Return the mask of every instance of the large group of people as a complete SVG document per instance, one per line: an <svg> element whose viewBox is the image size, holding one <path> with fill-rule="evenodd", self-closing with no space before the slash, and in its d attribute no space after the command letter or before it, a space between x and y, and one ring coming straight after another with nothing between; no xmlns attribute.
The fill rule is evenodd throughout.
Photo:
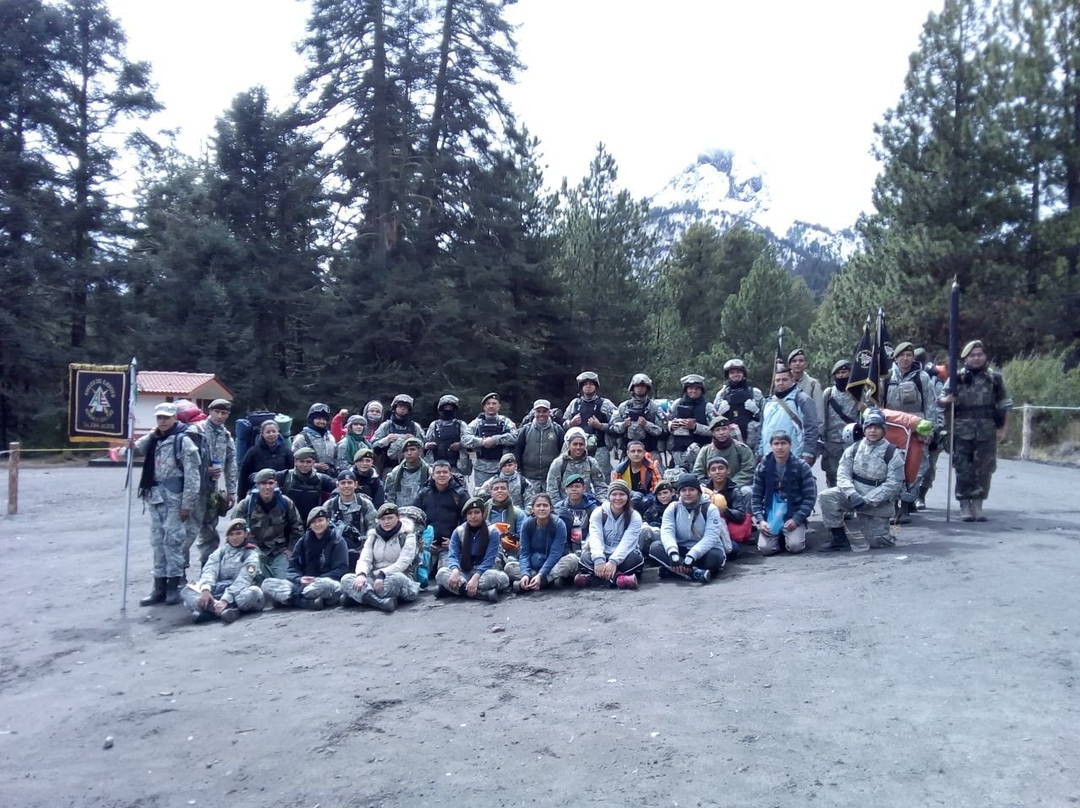
<svg viewBox="0 0 1080 808"><path fill-rule="evenodd" d="M648 374L633 374L620 405L602 396L598 374L586 370L577 377L578 395L562 410L538 398L520 425L502 413L499 393L486 394L475 419L462 420L457 396L443 394L426 429L416 419L413 397L398 393L387 408L372 400L357 414L315 402L294 437L289 418L262 411L236 421L236 438L226 427L233 405L225 399L213 400L204 413L190 400L158 404L155 429L131 444L145 459L138 490L150 509L154 587L139 605L184 603L195 620L235 620L240 613L272 606L316 609L359 606L389 612L430 588L437 596L495 601L506 591L522 595L551 587L637 589L648 567L665 577L707 584L745 549L768 555L806 550L808 522L816 506L827 534L817 549L862 551L894 544L897 527L923 508L947 429L952 431L957 496L963 520L979 522L1012 405L999 373L987 367L985 348L977 339L965 345L955 391L943 371L910 341L896 345L891 376L881 383L876 402L847 389L853 363L836 361L827 387L809 375L806 352L796 349L772 369L768 394L750 384L748 367L738 358L725 363L723 385L710 401L701 374L686 374L679 398L657 400ZM820 457L828 487L819 492L813 469ZM198 551L199 576L188 582L192 546ZM225 542L221 544L216 524L226 516Z"/></svg>

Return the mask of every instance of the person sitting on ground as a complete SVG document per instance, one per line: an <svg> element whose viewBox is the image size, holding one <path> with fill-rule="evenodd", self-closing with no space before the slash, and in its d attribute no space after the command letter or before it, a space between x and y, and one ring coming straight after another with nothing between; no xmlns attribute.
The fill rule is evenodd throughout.
<svg viewBox="0 0 1080 808"><path fill-rule="evenodd" d="M751 491L755 466L754 453L749 446L733 437L731 421L725 416L716 416L709 423L711 440L696 456L693 472L699 479L706 479L708 475L708 464L716 457L723 457L727 462L730 477L735 485L743 489L744 495L749 498Z"/></svg>
<svg viewBox="0 0 1080 808"><path fill-rule="evenodd" d="M240 500L229 514L230 519L243 518L247 524L250 536L261 555L262 573L264 577L286 578L292 546L300 537L303 531L303 524L295 504L278 489L274 470L270 468L260 469L254 476L256 490Z"/></svg>
<svg viewBox="0 0 1080 808"><path fill-rule="evenodd" d="M337 493L328 500L325 506L332 526L346 542L349 549L349 567L355 567L360 555L363 544L370 530L375 527L377 510L372 502L366 495L358 493L355 475L350 469L338 474Z"/></svg>
<svg viewBox="0 0 1080 808"><path fill-rule="evenodd" d="M422 442L419 438L410 435L403 440L401 450L403 458L402 462L391 469L387 474L384 484L384 499L400 506L412 504L420 492L427 484L430 478L431 468L421 457Z"/></svg>
<svg viewBox="0 0 1080 808"><path fill-rule="evenodd" d="M497 530L502 546L495 567L506 572L512 584L520 577L519 557L521 532L528 515L523 508L514 505L511 499L508 485L504 479L492 478L491 495L485 506L485 519L490 527Z"/></svg>
<svg viewBox="0 0 1080 808"><path fill-rule="evenodd" d="M585 483L587 491L595 496L601 503L606 498L607 488L607 480L597 461L587 453L587 438L585 432L579 427L572 427L565 432L564 452L553 461L549 469L546 481L546 491L557 499L565 496L565 479L572 475L580 476Z"/></svg>
<svg viewBox="0 0 1080 808"><path fill-rule="evenodd" d="M350 415L345 424L345 434L337 445L335 466L341 471L352 467L357 453L360 449L365 448L371 449L371 445L366 436L367 422L363 415Z"/></svg>
<svg viewBox="0 0 1080 808"><path fill-rule="evenodd" d="M336 476L337 443L329 429L332 414L328 404L316 403L309 408L305 425L292 441L292 449L294 457L299 449L306 447L311 448L315 453L314 470L323 474Z"/></svg>
<svg viewBox="0 0 1080 808"><path fill-rule="evenodd" d="M664 512L659 541L654 541L650 548L650 556L659 565L661 578L672 575L706 584L723 569L732 544L725 524L716 505L702 495L700 483L692 473L685 473L677 480L678 500Z"/></svg>
<svg viewBox="0 0 1080 808"><path fill-rule="evenodd" d="M622 479L630 488L632 493L640 494L642 499L652 493L664 477L658 465L646 452L644 442L636 440L632 440L627 443L626 456L612 472L612 480Z"/></svg>
<svg viewBox="0 0 1080 808"><path fill-rule="evenodd" d="M437 589L436 598L452 595L497 602L499 592L509 590L510 582L506 573L494 568L500 546L498 535L484 522L484 504L482 500L474 497L466 502L463 511L466 522L454 530L450 540L446 564L440 567L436 576Z"/></svg>
<svg viewBox="0 0 1080 808"><path fill-rule="evenodd" d="M335 492L337 488L335 479L326 474L314 470L317 463L317 457L314 449L304 446L294 452L294 468L278 472L276 478L280 490L295 503L302 521L306 520L312 509L319 506L325 497Z"/></svg>
<svg viewBox="0 0 1080 808"><path fill-rule="evenodd" d="M352 470L357 480L357 492L363 494L369 498L376 509L382 505L385 500L384 491L384 485L378 470L374 467L375 455L373 449L365 447L358 450L354 456Z"/></svg>
<svg viewBox="0 0 1080 808"><path fill-rule="evenodd" d="M487 497L491 496L492 485L498 480L506 481L510 493L510 497L516 507L524 507L528 488L527 480L518 472L517 461L514 455L508 452L502 455L497 475L489 478L476 489L476 496Z"/></svg>
<svg viewBox="0 0 1080 808"><path fill-rule="evenodd" d="M644 559L639 548L639 539L642 523L641 515L635 511L630 501L630 490L624 481L617 480L611 483L608 492L609 500L593 510L590 519L588 542L580 557L581 572L575 576L575 585L584 588L595 582L623 589L636 589L638 585L638 575L644 567Z"/></svg>
<svg viewBox="0 0 1080 808"><path fill-rule="evenodd" d="M862 552L874 547L888 547L895 544L889 526L896 499L900 495L905 479L905 461L903 453L885 439L886 419L880 410L872 409L864 414L862 426L863 437L847 448L841 457L837 472L837 486L822 491L818 499L824 525L831 533L831 543L822 547L822 551L846 549L850 543L844 525L844 512L855 512L857 529L853 531L850 546L853 551Z"/></svg>
<svg viewBox="0 0 1080 808"><path fill-rule="evenodd" d="M255 485L255 474L262 469L269 469L274 472L294 468L294 456L291 448L281 435L279 426L272 418L262 422L259 437L245 454L242 460L238 477L238 499L242 498L252 491Z"/></svg>
<svg viewBox="0 0 1080 808"><path fill-rule="evenodd" d="M229 521L226 527L226 542L213 551L202 568L198 582L182 588L180 593L185 606L191 610L193 622L202 622L218 618L227 623L234 622L242 612L263 610L264 595L256 583L260 574L260 561L258 549L250 542L244 518L236 518Z"/></svg>
<svg viewBox="0 0 1080 808"><path fill-rule="evenodd" d="M639 538L639 548L648 566L653 565L648 553L653 541L659 540L663 514L667 508L676 497L674 484L667 480L662 480L656 487L653 493L643 499L640 510L642 514L643 523Z"/></svg>
<svg viewBox="0 0 1080 808"><path fill-rule="evenodd" d="M567 535L565 523L553 515L553 502L547 493L538 493L533 501L533 513L525 522L521 534L520 557L520 578L515 584L515 590L521 593L537 591L543 587L568 584L579 570L579 557L567 552Z"/></svg>
<svg viewBox="0 0 1080 808"><path fill-rule="evenodd" d="M354 572L342 576L340 602L343 607L357 603L389 613L395 611L400 601L415 601L421 589L415 575L420 563L420 549L416 526L411 521L400 517L398 507L392 503L384 503L377 513L377 524L369 531Z"/></svg>
<svg viewBox="0 0 1080 808"><path fill-rule="evenodd" d="M593 495L586 493L583 479L578 475L571 475L565 479L566 497L555 504L555 515L566 523L568 539L568 550L579 555L587 544L591 513L599 504Z"/></svg>
<svg viewBox="0 0 1080 808"><path fill-rule="evenodd" d="M763 555L774 555L780 551L782 535L789 553L799 553L805 550L807 522L816 499L816 485L811 468L803 458L792 454L791 436L786 431L775 431L770 437L770 452L760 461L755 472L752 497L752 514L759 531L758 550Z"/></svg>
<svg viewBox="0 0 1080 808"><path fill-rule="evenodd" d="M263 581L262 590L265 597L273 604L283 606L295 606L306 609L321 610L327 605L337 605L341 589L340 579L348 570L348 550L344 539L331 528L328 514L325 508L320 506L312 511L308 518L308 529L294 546L287 573L285 578L269 578Z"/></svg>
<svg viewBox="0 0 1080 808"><path fill-rule="evenodd" d="M728 468L724 457L718 456L710 460L708 468L709 479L702 488L702 493L706 496L717 506L732 541L731 547L727 549L728 556L732 557L737 554L741 544L749 541L752 535L753 525L749 504L749 498L740 487L736 486L728 475Z"/></svg>

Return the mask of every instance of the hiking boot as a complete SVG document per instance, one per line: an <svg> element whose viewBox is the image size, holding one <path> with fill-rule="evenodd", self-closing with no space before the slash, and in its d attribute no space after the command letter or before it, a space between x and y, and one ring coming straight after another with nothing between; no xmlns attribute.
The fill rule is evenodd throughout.
<svg viewBox="0 0 1080 808"><path fill-rule="evenodd" d="M373 590L366 590L361 598L361 604L378 609L386 613L392 613L396 608L397 604L395 599L378 596Z"/></svg>
<svg viewBox="0 0 1080 808"><path fill-rule="evenodd" d="M962 517L962 521L969 522L975 521L975 516L972 507L972 500L964 499L960 499L960 509Z"/></svg>
<svg viewBox="0 0 1080 808"><path fill-rule="evenodd" d="M710 582L711 578L711 572L706 569L692 568L691 575L694 581L704 584Z"/></svg>
<svg viewBox="0 0 1080 808"><path fill-rule="evenodd" d="M324 609L325 604L323 597L309 598L301 596L296 599L296 604L299 608L309 610L319 611Z"/></svg>
<svg viewBox="0 0 1080 808"><path fill-rule="evenodd" d="M842 551L850 549L850 545L848 541L846 532L843 527L831 528L831 539L829 543L818 548L818 552L829 552Z"/></svg>
<svg viewBox="0 0 1080 808"><path fill-rule="evenodd" d="M979 522L984 522L988 521L982 510L982 504L983 500L979 499L972 499L970 502L970 511L974 521Z"/></svg>
<svg viewBox="0 0 1080 808"><path fill-rule="evenodd" d="M512 582L512 589L514 593L519 594L521 593L521 578Z"/></svg>
<svg viewBox="0 0 1080 808"><path fill-rule="evenodd" d="M139 606L142 607L163 603L166 597L166 578L161 578L155 577L153 580L153 587L151 593L139 600Z"/></svg>
<svg viewBox="0 0 1080 808"><path fill-rule="evenodd" d="M899 525L911 523L911 512L910 503L904 502L899 502L897 508L896 515L890 520L890 524Z"/></svg>
<svg viewBox="0 0 1080 808"><path fill-rule="evenodd" d="M168 577L165 580L164 604L169 605L174 605L179 604L181 600L179 588L182 584L182 582L186 583L182 577Z"/></svg>
<svg viewBox="0 0 1080 808"><path fill-rule="evenodd" d="M476 596L478 600L486 600L491 603L498 603L498 593L497 589L493 588L491 589L478 591Z"/></svg>
<svg viewBox="0 0 1080 808"><path fill-rule="evenodd" d="M638 588L638 583L636 575L623 575L621 574L616 577L616 587L619 589L624 589L633 590Z"/></svg>
<svg viewBox="0 0 1080 808"><path fill-rule="evenodd" d="M673 574L667 567L660 566L658 570L658 575L660 579L669 579L675 576Z"/></svg>
<svg viewBox="0 0 1080 808"><path fill-rule="evenodd" d="M346 593L341 593L338 597L338 603L341 608L350 608L356 605L356 601Z"/></svg>
<svg viewBox="0 0 1080 808"><path fill-rule="evenodd" d="M450 597L456 594L448 588L441 584L439 584L435 590L434 595L436 599L440 599Z"/></svg>
<svg viewBox="0 0 1080 808"><path fill-rule="evenodd" d="M197 624L208 622L213 619L215 615L210 611L204 610L200 608L196 608L191 611L191 617L192 623Z"/></svg>
<svg viewBox="0 0 1080 808"><path fill-rule="evenodd" d="M587 588L590 584L590 575L586 573L579 573L574 576L574 586L577 588Z"/></svg>
<svg viewBox="0 0 1080 808"><path fill-rule="evenodd" d="M240 615L239 609L234 606L230 606L223 610L220 616L221 621L228 624L236 621Z"/></svg>
<svg viewBox="0 0 1080 808"><path fill-rule="evenodd" d="M914 506L915 511L922 511L926 510L926 504L924 499L920 497L920 498L915 501Z"/></svg>

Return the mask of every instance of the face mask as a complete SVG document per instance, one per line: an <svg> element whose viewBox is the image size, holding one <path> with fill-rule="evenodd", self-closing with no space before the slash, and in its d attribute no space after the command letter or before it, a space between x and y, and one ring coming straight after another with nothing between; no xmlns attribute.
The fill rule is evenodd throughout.
<svg viewBox="0 0 1080 808"><path fill-rule="evenodd" d="M849 378L842 378L834 377L834 383L836 387L839 391L845 391L849 381Z"/></svg>

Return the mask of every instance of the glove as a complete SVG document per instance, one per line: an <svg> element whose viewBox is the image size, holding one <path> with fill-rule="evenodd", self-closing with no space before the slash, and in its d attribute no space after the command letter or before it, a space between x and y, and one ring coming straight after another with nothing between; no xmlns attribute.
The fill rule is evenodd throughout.
<svg viewBox="0 0 1080 808"><path fill-rule="evenodd" d="M722 399L719 405L717 412L718 415L726 415L731 409L730 405L728 401ZM751 402L747 402L748 404Z"/></svg>
<svg viewBox="0 0 1080 808"><path fill-rule="evenodd" d="M685 566L689 567L693 566L694 559L691 555L687 555L683 562Z"/></svg>
<svg viewBox="0 0 1080 808"><path fill-rule="evenodd" d="M672 565L677 566L681 565L680 558L677 552L673 552L668 554Z"/></svg>
<svg viewBox="0 0 1080 808"><path fill-rule="evenodd" d="M855 493L848 496L849 502L852 508L856 510L868 504L866 500L861 494Z"/></svg>
<svg viewBox="0 0 1080 808"><path fill-rule="evenodd" d="M759 407L756 401L752 397L744 403L744 410L752 415L756 415L759 411Z"/></svg>

